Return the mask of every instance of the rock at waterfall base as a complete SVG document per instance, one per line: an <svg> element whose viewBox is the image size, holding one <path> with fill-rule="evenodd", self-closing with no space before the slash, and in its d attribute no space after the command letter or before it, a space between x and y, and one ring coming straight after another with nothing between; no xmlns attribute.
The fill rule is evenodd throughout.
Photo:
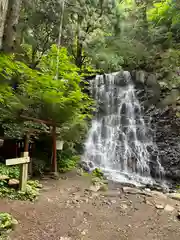
<svg viewBox="0 0 180 240"><path fill-rule="evenodd" d="M122 188L124 193L131 194L142 194L142 191L140 189L128 187L124 187Z"/></svg>
<svg viewBox="0 0 180 240"><path fill-rule="evenodd" d="M180 201L180 193L171 193L167 195L169 196L169 197L175 200L176 200Z"/></svg>

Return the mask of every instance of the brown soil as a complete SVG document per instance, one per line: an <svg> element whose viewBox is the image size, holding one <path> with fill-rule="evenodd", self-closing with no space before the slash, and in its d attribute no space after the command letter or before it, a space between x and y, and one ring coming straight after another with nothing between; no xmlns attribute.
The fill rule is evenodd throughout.
<svg viewBox="0 0 180 240"><path fill-rule="evenodd" d="M42 181L44 187L37 202L33 203L28 202L4 200L0 200L0 211L10 212L20 222L15 230L10 236L10 240L100 240L176 240L180 239L180 222L176 216L179 207L179 203L168 199L156 199L139 195L123 194L118 195L118 190L110 190L104 193L90 193L84 189L89 188L90 182L87 177L70 176L65 180L54 180ZM175 208L175 212L168 212L164 210L157 209L154 204L166 202Z"/></svg>

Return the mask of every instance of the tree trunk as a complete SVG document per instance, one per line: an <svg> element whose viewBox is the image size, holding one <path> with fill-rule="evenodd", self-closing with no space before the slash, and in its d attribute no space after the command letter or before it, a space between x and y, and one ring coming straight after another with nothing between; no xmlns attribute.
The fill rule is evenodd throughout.
<svg viewBox="0 0 180 240"><path fill-rule="evenodd" d="M2 45L4 32L5 25L7 12L8 8L8 0L0 0L0 50L2 49Z"/></svg>
<svg viewBox="0 0 180 240"><path fill-rule="evenodd" d="M81 68L83 64L83 55L82 57L83 51L83 47L82 40L80 36L80 28L82 21L82 17L80 16L78 16L77 27L77 40L76 45L77 43L75 62L76 66L81 69Z"/></svg>
<svg viewBox="0 0 180 240"><path fill-rule="evenodd" d="M16 30L19 18L21 8L22 0L10 0L9 2L7 14L6 20L6 24L4 33L3 46L3 50L6 52L10 52L14 51L14 50L16 43Z"/></svg>

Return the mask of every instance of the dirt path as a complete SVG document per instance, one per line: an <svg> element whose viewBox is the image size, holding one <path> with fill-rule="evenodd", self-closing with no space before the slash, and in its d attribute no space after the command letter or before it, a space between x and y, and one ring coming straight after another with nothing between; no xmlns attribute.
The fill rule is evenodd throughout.
<svg viewBox="0 0 180 240"><path fill-rule="evenodd" d="M99 193L89 193L83 190L89 187L90 183L87 178L74 176L74 177L59 181L53 180L43 182L44 188L38 201L34 203L16 201L0 200L0 211L6 211L11 213L20 222L17 228L10 236L10 240L176 240L180 239L180 222L176 217L177 210L180 206L178 202L162 197L154 198L146 196L118 193L118 190L110 190L104 193L104 196ZM154 202L157 204L169 204L175 211L155 208Z"/></svg>

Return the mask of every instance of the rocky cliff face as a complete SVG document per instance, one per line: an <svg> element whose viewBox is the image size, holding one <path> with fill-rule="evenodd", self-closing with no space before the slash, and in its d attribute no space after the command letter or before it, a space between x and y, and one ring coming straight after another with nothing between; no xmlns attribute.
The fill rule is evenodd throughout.
<svg viewBox="0 0 180 240"><path fill-rule="evenodd" d="M180 118L176 117L176 113L177 105L175 108L174 103L177 98L178 89L172 89L164 98L164 94L161 90L160 86L156 80L155 76L149 75L141 71L139 72L133 72L132 75L134 81L137 89L137 94L139 99L144 105L144 114L145 118L150 119L152 128L154 131L154 142L156 142L158 148L160 161L165 171L165 177L170 180L176 181L176 182L180 181Z"/></svg>
<svg viewBox="0 0 180 240"><path fill-rule="evenodd" d="M180 119L176 117L176 113L174 109L170 107L166 107L165 109L156 109L155 107L151 113L151 121L152 127L156 130L155 132L155 136L154 140L156 143L158 147L159 152L159 156L161 160L161 162L165 170L165 176L169 179L176 181L180 181Z"/></svg>

